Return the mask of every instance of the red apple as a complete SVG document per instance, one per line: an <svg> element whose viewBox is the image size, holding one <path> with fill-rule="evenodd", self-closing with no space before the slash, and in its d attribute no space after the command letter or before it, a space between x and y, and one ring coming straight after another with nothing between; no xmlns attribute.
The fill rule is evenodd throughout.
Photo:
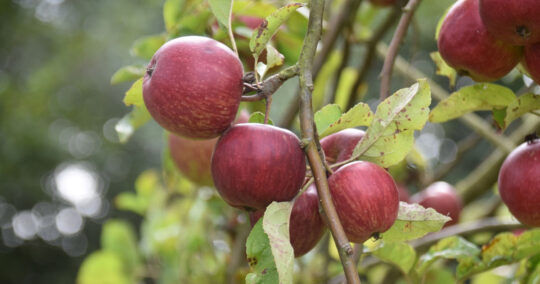
<svg viewBox="0 0 540 284"><path fill-rule="evenodd" d="M399 201L401 201L409 203L410 201L410 194L408 189L407 186L406 186L402 184L398 184L397 187L399 197Z"/></svg>
<svg viewBox="0 0 540 284"><path fill-rule="evenodd" d="M212 158L211 170L215 186L223 199L231 206L251 210L263 209L273 201L288 201L295 197L302 185L305 177L306 165L304 154L300 141L295 134L288 130L269 125L249 123L235 125L228 129L217 142Z"/></svg>
<svg viewBox="0 0 540 284"><path fill-rule="evenodd" d="M234 18L241 22L242 23L247 27L253 30L259 27L265 20L266 19L254 16L240 15L234 15Z"/></svg>
<svg viewBox="0 0 540 284"><path fill-rule="evenodd" d="M499 192L502 200L506 205L517 220L526 225L534 227L540 227L540 139L533 139L520 145L510 153L503 163L499 172L498 181Z"/></svg>
<svg viewBox="0 0 540 284"><path fill-rule="evenodd" d="M480 0L480 14L484 24L490 33L497 38L507 43L514 45L527 45L540 42L540 1L536 0Z"/></svg>
<svg viewBox="0 0 540 284"><path fill-rule="evenodd" d="M147 68L143 83L143 95L145 104L151 115L163 128L180 136L199 139L206 139L216 137L222 133L231 125L237 112L243 90L243 69L242 64L236 55L224 44L209 38L197 36L187 36L175 39L166 43L156 52Z"/></svg>
<svg viewBox="0 0 540 284"><path fill-rule="evenodd" d="M325 231L326 227L319 213L319 199L315 185L312 184L295 201L291 214L289 227L290 241L295 253L295 257L300 257L313 249L322 237ZM264 209L263 209L249 213L252 226L264 215Z"/></svg>
<svg viewBox="0 0 540 284"><path fill-rule="evenodd" d="M335 133L321 139L320 142L322 148L325 154L326 159L328 163L332 164L347 160L352 156L355 147L365 134L365 132L361 130L352 128L348 128Z"/></svg>
<svg viewBox="0 0 540 284"><path fill-rule="evenodd" d="M414 195L410 199L411 203L417 203L426 208L432 208L439 213L450 217L452 220L446 223L445 227L458 223L460 214L462 207L462 202L455 189L449 184L440 180L430 185L422 191Z"/></svg>
<svg viewBox="0 0 540 284"><path fill-rule="evenodd" d="M191 181L200 185L212 186L213 182L211 174L211 170L210 166L212 153L218 138L215 138L203 140L195 140L181 137L174 134L170 133L168 137L168 144L171 157L176 166L183 175ZM240 113L235 123L246 123L249 119L249 113L243 109Z"/></svg>
<svg viewBox="0 0 540 284"><path fill-rule="evenodd" d="M531 76L534 81L538 84L540 84L540 43L535 44L531 45L525 47L524 58L525 67Z"/></svg>
<svg viewBox="0 0 540 284"><path fill-rule="evenodd" d="M520 47L510 45L499 40L489 33L484 25L480 16L478 0L460 0L453 5L444 19L439 33L438 44L439 52L446 63L457 70L459 74L469 76L476 81L494 81L500 79L513 69L521 59L522 52Z"/></svg>
<svg viewBox="0 0 540 284"><path fill-rule="evenodd" d="M395 5L395 4L397 0L370 0L371 4L375 5L376 6L391 6Z"/></svg>
<svg viewBox="0 0 540 284"><path fill-rule="evenodd" d="M396 220L399 206L399 201L398 192L394 181L388 172L379 166L369 162L357 161L346 165L342 167L329 177L328 181L334 204L349 241L357 243L361 243L368 239L375 233L381 233L389 229Z"/></svg>

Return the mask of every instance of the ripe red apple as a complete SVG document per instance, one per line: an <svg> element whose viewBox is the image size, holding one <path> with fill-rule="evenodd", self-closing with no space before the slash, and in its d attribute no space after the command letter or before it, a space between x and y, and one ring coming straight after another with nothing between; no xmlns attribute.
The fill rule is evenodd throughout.
<svg viewBox="0 0 540 284"><path fill-rule="evenodd" d="M527 45L540 42L540 1L536 0L480 0L480 13L484 24L489 32L497 38L507 43L514 45Z"/></svg>
<svg viewBox="0 0 540 284"><path fill-rule="evenodd" d="M510 153L503 163L500 170L498 178L498 185L501 198L514 216L523 224L534 227L540 227L540 139L533 139L520 145Z"/></svg>
<svg viewBox="0 0 540 284"><path fill-rule="evenodd" d="M223 199L231 206L251 210L263 209L273 201L288 201L295 197L302 185L305 177L306 165L304 154L297 136L288 130L269 125L249 123L247 124L238 124L228 129L217 142L212 158L211 170L215 186Z"/></svg>
<svg viewBox="0 0 540 284"><path fill-rule="evenodd" d="M183 175L190 180L200 185L212 186L213 184L210 165L211 165L211 156L218 138L215 138L203 140L197 140L181 137L171 133L168 136L168 144L171 157L176 166ZM235 123L246 123L249 119L249 114L246 110L242 110L239 115Z"/></svg>
<svg viewBox="0 0 540 284"><path fill-rule="evenodd" d="M531 76L534 81L538 84L540 84L540 41L539 43L531 45L525 47L524 58L525 67Z"/></svg>
<svg viewBox="0 0 540 284"><path fill-rule="evenodd" d="M331 164L337 163L349 159L352 155L355 147L365 134L365 132L361 130L352 128L348 128L335 133L321 139L320 142L322 148L325 154L326 161Z"/></svg>
<svg viewBox="0 0 540 284"><path fill-rule="evenodd" d="M388 172L379 166L369 162L357 161L346 165L337 170L329 177L328 181L334 204L349 241L357 243L361 243L368 239L375 233L381 233L389 229L396 220L399 206L399 201L398 192L394 181Z"/></svg>
<svg viewBox="0 0 540 284"><path fill-rule="evenodd" d="M467 75L476 81L494 81L500 79L515 67L521 58L522 52L520 47L510 45L499 40L489 33L484 25L480 16L478 0L458 0L451 8L443 21L439 34L438 43L438 48L441 55L447 64L457 70L460 75Z"/></svg>
<svg viewBox="0 0 540 284"><path fill-rule="evenodd" d="M235 118L243 91L243 69L242 64L236 55L225 45L210 38L195 36L186 36L169 41L157 50L147 68L143 83L143 94L145 105L154 119L167 130L183 137L202 139L217 137L229 127Z"/></svg>
<svg viewBox="0 0 540 284"><path fill-rule="evenodd" d="M319 200L316 188L314 184L312 184L296 199L291 212L289 228L290 240L292 246L296 257L300 257L313 249L322 237L326 229L326 227L319 213ZM261 209L250 213L250 219L252 226L263 216L265 209Z"/></svg>
<svg viewBox="0 0 540 284"><path fill-rule="evenodd" d="M263 23L265 19L260 17L243 15L234 15L234 18L241 22L242 23L247 27L253 30L257 28Z"/></svg>
<svg viewBox="0 0 540 284"><path fill-rule="evenodd" d="M391 6L395 4L397 0L370 0L371 4L372 4L376 6Z"/></svg>
<svg viewBox="0 0 540 284"><path fill-rule="evenodd" d="M398 184L397 187L399 197L399 201L401 201L409 203L410 201L410 194L408 189L407 186L406 186L402 184Z"/></svg>
<svg viewBox="0 0 540 284"><path fill-rule="evenodd" d="M443 181L439 181L430 185L422 191L414 195L410 199L411 203L417 203L426 208L432 208L439 213L450 217L452 220L446 223L444 227L456 224L459 220L460 213L462 208L462 202L453 186Z"/></svg>

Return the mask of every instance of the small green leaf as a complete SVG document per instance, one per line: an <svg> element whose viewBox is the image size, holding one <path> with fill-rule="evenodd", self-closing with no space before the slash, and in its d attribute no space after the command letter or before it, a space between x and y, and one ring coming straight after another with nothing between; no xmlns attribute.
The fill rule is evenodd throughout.
<svg viewBox="0 0 540 284"><path fill-rule="evenodd" d="M268 69L279 66L283 65L284 61L284 56L276 49L272 46L271 45L267 45L267 58L266 60Z"/></svg>
<svg viewBox="0 0 540 284"><path fill-rule="evenodd" d="M217 19L221 24L227 28L229 27L229 19L231 15L232 1L233 0L208 0L211 9L213 13Z"/></svg>
<svg viewBox="0 0 540 284"><path fill-rule="evenodd" d="M164 22L166 29L168 33L175 33L176 31L179 20L182 13L185 0L166 0L163 6L163 14Z"/></svg>
<svg viewBox="0 0 540 284"><path fill-rule="evenodd" d="M250 233L246 242L246 251L248 263L252 272L247 275L245 281L247 284L264 283L278 283L279 278L273 256L268 237L264 231L262 225L263 218L261 218L255 225Z"/></svg>
<svg viewBox="0 0 540 284"><path fill-rule="evenodd" d="M346 109L350 96L355 96L356 90L353 90L352 88L358 76L358 72L356 68L351 67L347 67L343 69L341 74L336 92L335 99L335 103L339 105L342 109Z"/></svg>
<svg viewBox="0 0 540 284"><path fill-rule="evenodd" d="M431 265L437 260L441 258L446 259L460 259L471 263L479 260L478 256L480 253L480 249L460 236L453 236L441 240L430 248L428 252L421 256L417 264L416 268L419 275L423 275Z"/></svg>
<svg viewBox="0 0 540 284"><path fill-rule="evenodd" d="M277 31L280 26L287 20L291 13L293 13L297 9L305 5L301 3L291 3L277 10L267 17L261 26L256 30L253 33L249 44L251 52L256 56L253 57L257 58L266 47L268 43L272 37Z"/></svg>
<svg viewBox="0 0 540 284"><path fill-rule="evenodd" d="M144 76L146 71L146 67L143 65L128 65L130 66L125 66L121 68L114 73L111 78L111 84L116 84L124 82L136 80Z"/></svg>
<svg viewBox="0 0 540 284"><path fill-rule="evenodd" d="M254 112L250 115L248 123L255 123L264 124L264 120L265 116L266 115L261 112ZM269 118L268 123L270 125L274 125L273 121Z"/></svg>
<svg viewBox="0 0 540 284"><path fill-rule="evenodd" d="M144 105L140 106L134 106L133 110L122 118L115 126L115 129L119 137L119 141L122 143L126 143L135 131L137 129L143 125L151 119L150 113L149 113Z"/></svg>
<svg viewBox="0 0 540 284"><path fill-rule="evenodd" d="M453 93L448 97L437 105L431 112L429 118L430 122L438 123L443 122L460 117L464 114L469 112L481 110L489 110L506 108L510 104L516 99L513 91L508 88L496 84L486 83L482 83L464 87Z"/></svg>
<svg viewBox="0 0 540 284"><path fill-rule="evenodd" d="M446 77L449 79L449 83L450 87L454 87L456 82L457 74L456 70L448 65L441 56L439 52L432 52L430 55L432 59L436 66L436 74L442 76Z"/></svg>
<svg viewBox="0 0 540 284"><path fill-rule="evenodd" d="M367 126L371 124L374 115L368 105L364 103L359 103L348 111L333 121L324 131L320 133L319 137L324 137L348 128L352 128L362 126Z"/></svg>
<svg viewBox="0 0 540 284"><path fill-rule="evenodd" d="M142 89L143 82L143 78L141 78L134 82L133 84L130 88L125 94L123 101L126 106L134 105L137 106L143 106L144 104Z"/></svg>
<svg viewBox="0 0 540 284"><path fill-rule="evenodd" d="M101 243L103 250L113 252L121 258L124 268L129 275L133 274L139 264L140 260L138 253L137 243L134 231L130 224L120 220L109 219L103 226L101 237Z"/></svg>
<svg viewBox="0 0 540 284"><path fill-rule="evenodd" d="M413 266L416 260L416 252L412 246L406 243L402 242L384 242L379 246L376 250L372 252L373 255L386 262L391 263L395 265L402 271L407 274Z"/></svg>
<svg viewBox="0 0 540 284"><path fill-rule="evenodd" d="M86 257L78 272L77 279L77 284L126 284L133 283L129 279L124 270L124 265L121 258L113 252L100 250L93 253Z"/></svg>
<svg viewBox="0 0 540 284"><path fill-rule="evenodd" d="M376 163L385 168L398 163L403 160L413 147L413 138L414 130L418 130L422 129L426 122L429 114L429 106L431 102L431 95L430 88L425 79L419 79L418 82L409 88L399 90L394 94L379 104L371 124L362 140L356 145L351 159L360 159Z"/></svg>
<svg viewBox="0 0 540 284"><path fill-rule="evenodd" d="M141 57L139 58L150 60L154 54L166 41L166 37L163 35L154 35L142 37L136 40L133 44L129 52L134 56Z"/></svg>
<svg viewBox="0 0 540 284"><path fill-rule="evenodd" d="M145 211L147 210L148 204L148 200L143 199L136 195L130 192L123 192L116 196L114 201L115 203L115 207L121 210L131 211L140 215L144 215Z"/></svg>
<svg viewBox="0 0 540 284"><path fill-rule="evenodd" d="M157 171L150 169L152 170L147 170L141 173L137 178L135 182L135 188L137 195L145 199L149 199L155 191L159 189L160 185L160 175Z"/></svg>
<svg viewBox="0 0 540 284"><path fill-rule="evenodd" d="M317 132L321 135L318 137L323 138L322 134L333 124L338 121L342 114L340 107L336 104L328 104L322 108L314 114L314 119L316 126Z"/></svg>
<svg viewBox="0 0 540 284"><path fill-rule="evenodd" d="M439 231L445 223L452 219L447 216L443 215L430 208L425 208L417 204L409 204L401 201L400 204L397 219L391 228L387 231L381 234L382 239L386 242L390 242L411 240L419 238L427 234L427 233Z"/></svg>
<svg viewBox="0 0 540 284"><path fill-rule="evenodd" d="M508 126L511 122L528 112L535 111L540 111L540 96L533 93L528 93L520 96L508 105L506 113L506 117L504 119L504 123L503 128Z"/></svg>

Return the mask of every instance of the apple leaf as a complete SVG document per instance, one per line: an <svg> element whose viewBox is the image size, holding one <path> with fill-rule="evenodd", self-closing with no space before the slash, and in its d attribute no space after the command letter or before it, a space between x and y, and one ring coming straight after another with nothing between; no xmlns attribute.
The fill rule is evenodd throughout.
<svg viewBox="0 0 540 284"><path fill-rule="evenodd" d="M520 96L508 105L506 113L506 117L504 119L504 124L501 126L504 128L508 126L513 121L524 114L528 112L535 111L540 111L540 96L533 93L528 93Z"/></svg>
<svg viewBox="0 0 540 284"><path fill-rule="evenodd" d="M232 7L232 0L208 0L211 9L213 13L219 22L227 28L229 27L229 19L231 15Z"/></svg>
<svg viewBox="0 0 540 284"><path fill-rule="evenodd" d="M126 143L135 131L137 129L143 125L151 119L150 114L144 105L140 106L134 106L131 112L127 114L120 120L119 120L115 126L115 129L119 137L119 141L122 143Z"/></svg>
<svg viewBox="0 0 540 284"><path fill-rule="evenodd" d="M163 5L163 16L165 27L168 33L175 33L177 28L180 17L182 13L185 0L166 0Z"/></svg>
<svg viewBox="0 0 540 284"><path fill-rule="evenodd" d="M249 264L252 271L246 277L246 283L292 283L294 260L294 252L289 240L289 220L292 209L292 202L274 202L267 207L263 217L256 223L248 237L246 244L246 252Z"/></svg>
<svg viewBox="0 0 540 284"><path fill-rule="evenodd" d="M266 50L267 48L267 61L266 59L267 65L267 70L272 68L275 67L283 65L284 61L284 57L277 49L270 45L267 45Z"/></svg>
<svg viewBox="0 0 540 284"><path fill-rule="evenodd" d="M385 262L394 264L405 274L407 274L413 266L416 261L416 252L412 246L404 242L385 242L383 241L381 245L377 247L378 248L371 253L380 259Z"/></svg>
<svg viewBox="0 0 540 284"><path fill-rule="evenodd" d="M114 73L111 78L111 84L117 84L125 82L130 81L136 80L144 76L146 72L146 68L145 65L139 64L137 65L133 65L125 66L121 68Z"/></svg>
<svg viewBox="0 0 540 284"><path fill-rule="evenodd" d="M446 77L449 79L449 83L450 87L454 87L456 82L457 74L456 70L449 66L444 60L441 56L439 52L434 52L430 53L431 60L432 59L436 66L436 74L439 75Z"/></svg>
<svg viewBox="0 0 540 284"><path fill-rule="evenodd" d="M256 17L264 18L268 16L276 10L278 10L274 6L266 2L259 1L245 0L238 0L233 2L233 13L236 15L240 15Z"/></svg>
<svg viewBox="0 0 540 284"><path fill-rule="evenodd" d="M417 83L408 88L401 89L378 105L377 110L369 127L364 137L356 146L351 158L354 159L361 157L362 160L373 162L385 168L398 163L405 158L412 148L414 143L414 130L418 130L422 129L428 118L431 96L430 87L425 79L419 79Z"/></svg>
<svg viewBox="0 0 540 284"><path fill-rule="evenodd" d="M153 56L156 51L166 42L166 35L152 35L150 36L145 36L138 39L134 42L130 50L131 55L139 57L143 59L150 60Z"/></svg>
<svg viewBox="0 0 540 284"><path fill-rule="evenodd" d="M263 23L253 33L249 45L251 51L254 55L255 58L258 58L262 51L266 48L267 44L278 29L288 18L295 10L305 5L302 3L291 3L275 11L267 17L265 19Z"/></svg>
<svg viewBox="0 0 540 284"><path fill-rule="evenodd" d="M430 248L428 252L421 256L417 262L416 269L419 275L423 275L434 262L439 259L457 259L467 263L479 262L480 249L474 244L459 236L453 236L441 240Z"/></svg>
<svg viewBox="0 0 540 284"><path fill-rule="evenodd" d="M138 214L143 216L147 209L148 205L148 200L140 197L130 192L123 192L116 196L114 200L115 208L122 210L130 211Z"/></svg>
<svg viewBox="0 0 540 284"><path fill-rule="evenodd" d="M265 116L266 115L261 112L254 112L250 115L248 123L255 123L264 124L264 120ZM274 125L273 121L269 117L267 125L268 124L271 125Z"/></svg>
<svg viewBox="0 0 540 284"><path fill-rule="evenodd" d="M130 88L125 94L123 101L126 106L134 105L137 106L144 106L144 103L142 90L143 78L139 78L138 80L134 82Z"/></svg>
<svg viewBox="0 0 540 284"><path fill-rule="evenodd" d="M322 108L314 114L314 119L317 131L319 133L319 137L322 138L322 134L334 123L340 118L342 114L341 110L339 106L335 104L328 104Z"/></svg>
<svg viewBox="0 0 540 284"><path fill-rule="evenodd" d="M95 252L94 252L85 258L79 269L76 283L81 284L104 284L108 283L123 284L134 283L129 278L124 271L124 265L121 258L113 252L100 250Z"/></svg>
<svg viewBox="0 0 540 284"><path fill-rule="evenodd" d="M339 82L336 90L335 99L335 103L339 105L342 109L346 109L350 96L356 96L356 90L353 90L353 86L358 76L358 69L351 67L347 67L343 69L342 73L339 78ZM366 90L365 86L368 85L364 84L359 87L359 92L365 92Z"/></svg>
<svg viewBox="0 0 540 284"><path fill-rule="evenodd" d="M325 129L319 136L324 137L337 132L348 128L352 128L362 126L367 126L371 124L374 115L368 105L364 103L358 103L348 111L340 116Z"/></svg>
<svg viewBox="0 0 540 284"><path fill-rule="evenodd" d="M400 202L398 214L396 221L389 230L381 234L382 239L386 242L403 241L411 240L419 238L431 232L435 232L440 230L446 222L451 221L450 217L443 215L430 208L425 208L417 204L409 204L404 202Z"/></svg>
<svg viewBox="0 0 540 284"><path fill-rule="evenodd" d="M103 249L109 251L113 252L121 258L127 272L130 274L134 273L140 263L140 258L138 254L136 235L130 224L121 220L109 219L103 226L101 236L101 244Z"/></svg>
<svg viewBox="0 0 540 284"><path fill-rule="evenodd" d="M437 105L431 112L429 118L430 122L438 123L443 122L460 117L464 114L469 112L481 110L486 110L501 109L505 108L514 101L515 101L516 97L512 90L509 89L500 85L488 83L482 83L464 87L453 93L448 97Z"/></svg>

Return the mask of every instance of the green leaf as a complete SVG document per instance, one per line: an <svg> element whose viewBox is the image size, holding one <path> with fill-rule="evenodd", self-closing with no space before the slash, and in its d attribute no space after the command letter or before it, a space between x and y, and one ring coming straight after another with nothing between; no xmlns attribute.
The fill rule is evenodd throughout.
<svg viewBox="0 0 540 284"><path fill-rule="evenodd" d="M336 104L328 104L322 108L314 114L314 119L317 131L321 135L318 137L323 138L322 134L333 124L341 118L342 114L340 107Z"/></svg>
<svg viewBox="0 0 540 284"><path fill-rule="evenodd" d="M324 137L348 128L352 128L362 126L367 126L371 124L374 115L368 105L364 103L359 103L348 111L333 122L322 132L320 133L319 137Z"/></svg>
<svg viewBox="0 0 540 284"><path fill-rule="evenodd" d="M412 246L406 243L402 242L384 242L372 253L372 254L385 262L391 263L395 265L402 271L407 274L413 266L416 260L416 252Z"/></svg>
<svg viewBox="0 0 540 284"><path fill-rule="evenodd" d="M77 284L127 284L132 283L124 271L124 265L121 258L113 252L100 250L91 254L85 258L78 272L77 279Z"/></svg>
<svg viewBox="0 0 540 284"><path fill-rule="evenodd" d="M135 131L137 129L143 125L151 119L151 117L149 113L144 105L140 106L135 106L131 112L126 115L115 125L115 129L119 137L119 141L122 143L126 143Z"/></svg>
<svg viewBox="0 0 540 284"><path fill-rule="evenodd" d="M249 123L255 123L264 124L265 113L264 115L262 112L252 112L249 118ZM270 125L274 125L273 121L269 118L268 123Z"/></svg>
<svg viewBox="0 0 540 284"><path fill-rule="evenodd" d="M374 116L373 120L364 137L355 148L351 159L360 158L367 161L373 162L386 168L403 160L413 147L414 131L422 129L428 118L431 95L430 88L425 79L419 79L417 83L408 88L400 90L380 103Z"/></svg>
<svg viewBox="0 0 540 284"><path fill-rule="evenodd" d="M289 220L292 207L292 202L274 202L267 207L263 217L256 223L247 239L246 246L246 252L252 272L246 276L246 283L292 283L292 276L294 261L294 253L289 238Z"/></svg>
<svg viewBox="0 0 540 284"><path fill-rule="evenodd" d="M439 52L433 52L429 54L431 58L432 59L436 66L436 74L442 76L447 77L449 80L449 84L452 89L454 87L456 82L457 74L456 70L448 65L441 56Z"/></svg>
<svg viewBox="0 0 540 284"><path fill-rule="evenodd" d="M501 109L506 107L513 102L516 98L513 91L508 88L496 84L486 83L481 83L470 86L464 87L453 93L448 97L437 105L431 112L429 116L430 122L438 123L443 122L460 117L464 114L469 112L481 110L486 110Z"/></svg>
<svg viewBox="0 0 540 284"><path fill-rule="evenodd" d="M152 195L160 186L160 174L156 170L147 170L141 173L137 178L135 182L135 188L137 195L145 199L149 199Z"/></svg>
<svg viewBox="0 0 540 284"><path fill-rule="evenodd" d="M265 18L275 11L276 7L266 2L259 1L245 0L239 0L233 2L233 13L236 15L241 15Z"/></svg>
<svg viewBox="0 0 540 284"><path fill-rule="evenodd" d="M126 106L134 105L137 106L143 106L144 104L142 89L143 82L143 78L139 78L130 88L125 94L123 101Z"/></svg>
<svg viewBox="0 0 540 284"><path fill-rule="evenodd" d="M211 9L213 13L217 19L221 24L227 28L229 27L229 19L231 15L232 7L232 0L208 0Z"/></svg>
<svg viewBox="0 0 540 284"><path fill-rule="evenodd" d="M185 0L166 0L163 6L163 16L165 27L168 33L172 33L176 32L176 31L180 17L183 11L182 11L184 4Z"/></svg>
<svg viewBox="0 0 540 284"><path fill-rule="evenodd" d="M276 49L272 46L271 45L267 45L267 61L266 59L267 65L267 69L271 69L271 68L283 65L284 61L284 56Z"/></svg>
<svg viewBox="0 0 540 284"><path fill-rule="evenodd" d="M349 67L344 68L340 77L335 97L335 103L339 105L342 109L346 109L349 97L355 95L356 90L353 90L352 88L358 76L358 72L356 68Z"/></svg>
<svg viewBox="0 0 540 284"><path fill-rule="evenodd" d="M478 256L480 253L480 249L460 236L453 236L441 240L430 248L428 252L421 256L418 261L416 268L419 275L424 274L431 265L437 260L442 258L445 259L454 259L463 260L470 263L479 260Z"/></svg>
<svg viewBox="0 0 540 284"><path fill-rule="evenodd" d="M266 18L264 23L256 30L253 33L249 44L251 52L256 56L253 57L257 58L266 47L268 43L272 37L277 31L281 24L285 22L291 14L299 8L305 5L301 3L291 3L277 10L267 17Z"/></svg>
<svg viewBox="0 0 540 284"><path fill-rule="evenodd" d="M137 243L135 233L130 224L124 221L119 220L109 219L103 226L101 237L101 243L103 250L112 252L119 256L128 274L133 274L139 264L140 260L138 253Z"/></svg>
<svg viewBox="0 0 540 284"><path fill-rule="evenodd" d="M146 67L143 65L128 65L130 66L125 66L121 68L114 73L111 78L111 84L116 84L124 82L136 80L144 76L146 71Z"/></svg>
<svg viewBox="0 0 540 284"><path fill-rule="evenodd" d="M312 101L313 109L316 110L320 108L323 104L328 87L335 74L341 63L342 58L342 54L338 51L333 51L330 55L328 59L324 64L321 69L314 83L314 87L312 95Z"/></svg>
<svg viewBox="0 0 540 284"><path fill-rule="evenodd" d="M114 201L115 203L115 207L121 210L131 211L140 215L144 215L145 211L147 210L148 204L148 200L143 199L136 195L130 192L123 192L116 196Z"/></svg>
<svg viewBox="0 0 540 284"><path fill-rule="evenodd" d="M166 37L163 35L153 35L149 36L142 37L136 40L133 44L129 52L134 56L141 57L139 58L150 60L154 54L166 41Z"/></svg>
<svg viewBox="0 0 540 284"><path fill-rule="evenodd" d="M524 114L528 112L535 111L540 111L540 95L536 95L533 93L528 93L520 96L508 105L506 113L504 120L503 128L507 127L510 123Z"/></svg>
<svg viewBox="0 0 540 284"><path fill-rule="evenodd" d="M406 241L419 238L431 232L435 232L440 230L446 222L451 221L450 217L441 214L431 208L425 208L417 204L409 204L401 201L400 204L397 218L395 222L389 230L381 234L382 239L386 242Z"/></svg>

